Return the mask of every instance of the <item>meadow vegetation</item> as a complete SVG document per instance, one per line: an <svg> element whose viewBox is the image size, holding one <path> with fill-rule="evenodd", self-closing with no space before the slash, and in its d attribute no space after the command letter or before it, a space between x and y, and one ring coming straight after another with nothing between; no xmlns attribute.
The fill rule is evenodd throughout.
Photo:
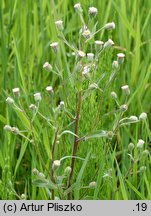
<svg viewBox="0 0 151 216"><path fill-rule="evenodd" d="M151 159L150 154L151 148L150 144L151 138L150 124L151 116L151 39L150 35L151 29L151 4L149 0L142 1L106 0L102 1L92 0L82 0L78 3L73 0L52 0L38 1L1 0L0 7L0 86L1 90L0 101L0 199L96 199L104 200L151 199Z"/></svg>

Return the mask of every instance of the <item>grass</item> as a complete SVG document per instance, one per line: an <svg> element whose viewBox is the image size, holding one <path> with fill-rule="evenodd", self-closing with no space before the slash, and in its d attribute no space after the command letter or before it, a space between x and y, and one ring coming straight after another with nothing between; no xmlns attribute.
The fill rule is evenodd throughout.
<svg viewBox="0 0 151 216"><path fill-rule="evenodd" d="M73 0L39 1L0 0L0 84L1 88L0 103L0 199L51 199L57 197L61 199L105 199L110 200L129 199L151 199L151 179L150 168L151 164L150 151L151 131L150 133L151 107L150 97L151 93L151 39L150 35L151 29L151 2L147 0L143 2L136 0L132 1L110 0L106 1L88 0L80 0L85 20L89 19L87 10L90 5L98 8L97 23L98 28L109 22L115 21L116 25L115 30L111 31L104 30L96 35L96 39L106 41L110 38L115 42L115 46L103 54L99 62L97 74L95 78L99 79L105 72L105 77L99 82L99 87L103 88L110 75L112 62L118 52L125 52L125 61L121 67L114 82L101 94L99 90L95 90L91 95L84 94L85 100L81 103L77 125L79 130L75 131L75 126L70 117L76 116L76 97L82 88L86 89L89 84L87 80L81 85L80 79L71 75L75 61L68 46L62 42L59 45L59 51L56 55L49 46L53 41L59 41L58 34L55 25L56 20L63 20L65 27L64 34L68 41L76 48L79 37L79 31L81 27L80 19L73 7L77 2ZM109 95L114 90L118 96L118 102L121 106L126 100L120 88L125 84L129 85L131 93L127 100L128 108L123 117L134 115L139 116L141 112L146 112L148 116L146 121L123 126L116 131L116 135L110 140L102 136L102 130L112 131L114 124L119 117L118 113L104 116L105 113L111 112L117 108L115 101ZM76 156L81 157L75 160L74 168L70 184L63 174L66 167L71 165L74 160L70 157L62 160L61 165L57 170L53 171L51 167L54 160L59 160L66 156L71 156L73 143L77 142L77 138L74 133L80 137L90 137L85 141L80 141L75 151ZM34 92L42 92L42 99L39 109L39 113L35 116L34 123L31 125L32 113L28 107L34 100ZM11 90L18 86L21 91L20 101L14 98L19 107L24 109L23 113L4 102L8 96L14 97ZM4 132L3 128L6 124L17 127L28 132L22 132L27 138ZM58 116L54 115L52 107L57 107L60 101L64 101L70 113L61 112ZM62 78L43 70L42 66L47 60L59 72ZM49 97L44 88L49 85L53 86L55 96ZM128 145L131 141L135 144L133 153L134 160L130 159ZM139 151L136 147L139 138L145 141L144 149ZM52 128L47 116L57 125L56 130ZM31 172L35 168L41 173L39 178ZM58 175L57 184L54 184L53 179L54 172ZM150 152L146 157L141 154L146 149ZM89 182L96 182L96 187L89 187ZM146 170L140 173L140 168L145 166ZM92 27L94 23L89 20L88 24ZM54 154L52 150L53 144L55 148ZM69 186L65 189L62 184ZM42 174L46 175L44 179Z"/></svg>

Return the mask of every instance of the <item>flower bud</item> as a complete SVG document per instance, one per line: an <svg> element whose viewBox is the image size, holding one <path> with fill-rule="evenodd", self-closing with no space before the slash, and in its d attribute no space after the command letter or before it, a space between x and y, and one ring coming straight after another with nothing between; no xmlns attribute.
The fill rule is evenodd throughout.
<svg viewBox="0 0 151 216"><path fill-rule="evenodd" d="M39 172L38 175L38 177L44 179L45 177L45 175L41 172Z"/></svg>
<svg viewBox="0 0 151 216"><path fill-rule="evenodd" d="M115 24L116 23L113 22L105 24L104 28L107 29L115 29Z"/></svg>
<svg viewBox="0 0 151 216"><path fill-rule="evenodd" d="M91 33L89 29L85 29L87 30L84 30L82 34L85 39L89 39L91 35Z"/></svg>
<svg viewBox="0 0 151 216"><path fill-rule="evenodd" d="M58 42L54 42L50 44L50 47L55 51L53 52L57 52L58 48Z"/></svg>
<svg viewBox="0 0 151 216"><path fill-rule="evenodd" d="M145 157L149 155L150 154L148 150L146 148L142 153L143 156Z"/></svg>
<svg viewBox="0 0 151 216"><path fill-rule="evenodd" d="M19 129L16 127L12 127L11 130L11 132L17 135L18 133L19 135Z"/></svg>
<svg viewBox="0 0 151 216"><path fill-rule="evenodd" d="M74 7L76 11L76 12L81 13L83 12L82 8L80 3L78 3L74 5Z"/></svg>
<svg viewBox="0 0 151 216"><path fill-rule="evenodd" d="M78 51L77 55L79 55L77 56L81 58L85 57L86 54L82 51Z"/></svg>
<svg viewBox="0 0 151 216"><path fill-rule="evenodd" d="M141 172L145 172L146 170L146 166L141 166L139 171Z"/></svg>
<svg viewBox="0 0 151 216"><path fill-rule="evenodd" d="M51 86L47 86L46 89L47 92L49 93L53 93L53 87Z"/></svg>
<svg viewBox="0 0 151 216"><path fill-rule="evenodd" d="M97 14L98 10L97 8L93 7L89 7L89 10L88 11L90 16L95 16Z"/></svg>
<svg viewBox="0 0 151 216"><path fill-rule="evenodd" d="M130 94L130 90L128 85L125 85L121 87L122 90L125 95L128 96Z"/></svg>
<svg viewBox="0 0 151 216"><path fill-rule="evenodd" d="M63 26L63 21L61 20L59 20L55 22L55 24L58 30L62 31L64 29Z"/></svg>
<svg viewBox="0 0 151 216"><path fill-rule="evenodd" d="M143 148L145 142L141 139L139 139L137 144L137 148L141 149L142 148Z"/></svg>
<svg viewBox="0 0 151 216"><path fill-rule="evenodd" d="M115 134L111 131L108 131L107 133L107 137L110 139L112 139L114 135Z"/></svg>
<svg viewBox="0 0 151 216"><path fill-rule="evenodd" d="M52 165L52 169L54 170L58 168L58 166L59 168L61 164L60 160L55 160Z"/></svg>
<svg viewBox="0 0 151 216"><path fill-rule="evenodd" d="M147 118L147 114L144 112L140 114L139 119L140 120L145 121Z"/></svg>
<svg viewBox="0 0 151 216"><path fill-rule="evenodd" d="M98 87L97 83L93 83L89 85L89 89L97 89Z"/></svg>
<svg viewBox="0 0 151 216"><path fill-rule="evenodd" d="M32 172L34 175L38 175L39 173L39 172L35 167L34 169L33 167Z"/></svg>
<svg viewBox="0 0 151 216"><path fill-rule="evenodd" d="M138 121L138 117L136 116L131 116L130 115L129 120L134 121Z"/></svg>
<svg viewBox="0 0 151 216"><path fill-rule="evenodd" d="M9 104L14 104L14 100L10 97L7 97L6 102Z"/></svg>
<svg viewBox="0 0 151 216"><path fill-rule="evenodd" d="M114 46L114 42L110 39L109 38L107 42L105 42L104 47L105 48L110 48L113 44Z"/></svg>
<svg viewBox="0 0 151 216"><path fill-rule="evenodd" d="M65 106L64 101L60 101L59 107L61 111L62 110L63 110Z"/></svg>
<svg viewBox="0 0 151 216"><path fill-rule="evenodd" d="M117 95L113 90L111 93L111 97L114 99L117 99Z"/></svg>
<svg viewBox="0 0 151 216"><path fill-rule="evenodd" d="M21 198L22 200L26 200L26 195L25 194L21 194Z"/></svg>
<svg viewBox="0 0 151 216"><path fill-rule="evenodd" d="M128 108L127 104L124 104L120 106L120 110L121 112L125 112Z"/></svg>
<svg viewBox="0 0 151 216"><path fill-rule="evenodd" d="M32 111L36 110L37 107L33 104L32 103L29 107L29 109L34 110Z"/></svg>
<svg viewBox="0 0 151 216"><path fill-rule="evenodd" d="M124 62L125 54L121 53L118 53L117 56L117 60L119 64L122 64Z"/></svg>
<svg viewBox="0 0 151 216"><path fill-rule="evenodd" d="M119 66L118 61L113 61L112 66L113 69L116 70L120 67Z"/></svg>
<svg viewBox="0 0 151 216"><path fill-rule="evenodd" d="M95 188L96 186L96 182L94 181L92 182L90 182L89 185L90 188Z"/></svg>
<svg viewBox="0 0 151 216"><path fill-rule="evenodd" d="M93 61L94 57L94 53L87 53L87 58L89 61Z"/></svg>
<svg viewBox="0 0 151 216"><path fill-rule="evenodd" d="M19 96L20 94L20 89L18 88L14 88L13 90L12 88L13 93L15 96Z"/></svg>
<svg viewBox="0 0 151 216"><path fill-rule="evenodd" d="M11 132L12 127L9 125L5 125L3 129L6 131Z"/></svg>
<svg viewBox="0 0 151 216"><path fill-rule="evenodd" d="M69 166L65 168L64 173L67 177L71 172L72 170L70 166Z"/></svg>
<svg viewBox="0 0 151 216"><path fill-rule="evenodd" d="M129 142L128 149L130 152L134 149L134 144L131 142L130 144Z"/></svg>
<svg viewBox="0 0 151 216"><path fill-rule="evenodd" d="M43 66L43 70L44 69L47 71L51 71L52 70L52 66L47 62L45 62Z"/></svg>
<svg viewBox="0 0 151 216"><path fill-rule="evenodd" d="M35 93L34 96L35 102L40 102L42 98L41 99L41 94L39 93Z"/></svg>

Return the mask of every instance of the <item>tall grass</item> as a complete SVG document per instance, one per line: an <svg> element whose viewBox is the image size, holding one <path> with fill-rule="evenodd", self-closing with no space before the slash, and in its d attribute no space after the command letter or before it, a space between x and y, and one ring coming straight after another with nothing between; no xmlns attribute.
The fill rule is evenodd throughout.
<svg viewBox="0 0 151 216"><path fill-rule="evenodd" d="M0 199L22 199L21 195L25 194L27 199L47 199L51 198L50 191L45 187L38 188L32 184L34 177L31 170L36 167L41 172L47 176L51 173L50 166L50 162L52 158L51 151L51 144L55 138L52 131L42 117L35 119L34 127L32 129L33 136L37 141L34 145L26 139L21 139L9 133L4 133L3 128L5 124L13 125L26 130L31 129L30 120L31 115L27 115L11 108L6 105L5 100L7 96L12 95L12 89L18 86L21 90L20 104L27 110L29 105L33 102L33 94L36 92L45 92L45 87L49 85L53 85L55 93L54 104L50 104L52 100L44 93L43 94L44 101L40 106L40 112L47 116L52 115L51 107L63 99L73 114L76 100L70 75L70 71L74 61L71 52L67 46L62 43L57 57L50 49L50 43L59 40L55 25L56 20L62 19L65 24L65 29L64 33L69 42L75 46L79 36L79 31L81 27L80 20L74 10L73 5L78 2L73 0L39 1L0 0L0 85L1 89L0 100L0 175ZM115 43L115 48L101 59L99 67L101 71L109 72L111 63L117 52L124 52L126 55L126 59L115 82L107 91L105 96L100 99L99 94L92 94L82 105L80 116L79 131L80 136L97 131L103 126L100 118L104 112L108 112L113 109L115 105L111 98L106 97L111 91L115 91L119 97L119 103L122 104L124 99L120 89L122 85L128 84L130 88L131 92L128 102L129 108L127 112L127 116L133 114L138 116L141 112L145 111L148 115L148 120L139 124L127 126L123 127L112 142L108 142L104 139L95 139L85 142L81 142L78 151L78 156L86 160L76 160L75 168L73 176L75 184L65 192L67 193L61 198L68 199L68 192L73 191L73 199L151 199L151 192L150 155L133 164L128 155L128 145L130 142L137 143L138 139L143 139L145 142L145 146L150 152L151 131L150 133L151 105L150 99L151 95L151 39L150 35L151 29L151 3L149 0L143 1L136 0L132 1L112 0L105 1L85 0L80 0L81 4L84 10L84 16L88 19L87 10L89 6L94 6L98 8L98 26L102 26L108 22L114 21L116 24L116 30L111 33L103 31L97 35L97 39L105 41L111 36ZM71 146L73 142L73 135L65 134L60 138L60 143L56 147L55 159L59 159L66 155L71 155ZM43 70L42 65L47 61L51 62L53 67L57 61L60 71L63 75L63 86L59 79ZM60 128L68 123L68 117L60 116ZM105 122L104 127L110 129L113 116L109 116ZM86 186L92 181L96 181L96 187L92 189ZM64 168L70 164L70 157L63 162ZM138 172L141 166L146 166L146 172ZM58 175L62 176L62 171L59 167ZM73 131L74 126L72 125L68 128ZM134 155L137 157L138 152L135 150ZM97 126L94 122L99 120ZM56 196L61 195L56 192ZM31 133L26 136L30 137Z"/></svg>

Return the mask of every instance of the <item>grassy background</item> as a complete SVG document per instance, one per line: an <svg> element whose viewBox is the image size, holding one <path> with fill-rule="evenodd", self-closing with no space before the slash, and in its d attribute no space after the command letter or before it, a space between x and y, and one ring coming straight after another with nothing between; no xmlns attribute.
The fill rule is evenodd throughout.
<svg viewBox="0 0 151 216"><path fill-rule="evenodd" d="M33 94L37 91L44 92L46 86L51 85L54 87L56 97L53 104L57 104L60 99L65 101L72 113L75 100L74 95L71 91L70 98L67 94L69 86L63 91L57 78L46 72L41 68L45 61L49 61L53 65L57 61L59 62L60 70L64 72L64 80L71 69L73 58L66 57L66 51L69 52L68 48L62 44L60 48L61 52L57 58L51 51L49 45L52 42L58 40L54 21L61 19L65 22L65 35L71 43L75 44L78 37L78 33L77 28L80 29L80 22L74 10L73 5L78 2L71 0L63 0L55 1L51 0L39 1L0 0L0 88L1 92L0 97L0 175L1 183L0 194L1 199L13 199L17 198L15 193L20 194L25 193L28 199L48 199L48 195L44 189L38 189L31 184L33 177L31 171L34 167L48 175L47 171L43 169L42 161L37 158L37 154L34 147L25 140L15 137L11 134L6 135L3 131L3 126L6 124L14 125L24 129L29 127L28 119L13 111L10 107L6 106L5 99L8 95L12 95L12 88L16 87L20 87L21 91L21 102L26 109L30 103L33 103ZM120 104L124 101L119 88L123 85L128 84L131 90L131 94L128 102L129 108L127 115L138 115L143 111L147 112L149 119L151 119L151 105L150 101L151 91L151 39L150 35L151 29L151 3L149 0L141 1L137 0L131 1L116 0L92 1L80 0L81 4L84 10L84 14L87 19L87 9L90 5L98 8L98 26L103 26L105 23L113 21L116 23L116 28L112 34L104 32L97 35L97 39L105 41L111 36L116 46L122 47L126 55L126 60L115 83L107 92L114 91L119 95ZM149 150L151 137L149 125L149 121L145 124L133 125L122 129L113 149L113 151L108 151L105 146L106 140L96 140L85 143L82 143L78 155L85 158L88 153L88 149L92 150L85 172L78 176L78 174L83 162L77 161L76 168L77 184L87 185L91 181L97 181L97 187L93 190L75 192L75 198L94 199L151 199L151 188L150 157L145 161L141 161L141 165L146 164L147 170L145 174L137 175L137 166L134 167L133 174L126 180L123 179L129 166L129 159L127 155L127 146L130 141L136 143L139 138L144 139ZM35 125L35 129L38 134L39 141L36 146L37 152L40 152L41 158L49 169L50 151L49 151L53 134L51 130L45 126L45 123L41 120L36 119ZM80 125L80 135L91 129L91 125L97 116L98 107L94 106L96 99L96 95L92 95L82 106ZM71 148L72 138L66 135L60 142L56 158L71 154ZM105 63L102 59L100 71L109 70L110 64L118 50L114 50L107 57ZM42 103L40 108L42 113L49 115L50 104L46 94L43 93L46 102ZM102 112L107 109L110 110L114 105L110 98L102 98ZM112 178L105 179L101 177L111 168L113 169ZM111 129L109 122L113 119L108 119L104 125L107 129ZM65 125L68 121L60 116L60 124ZM95 173L96 167L98 168L98 174ZM100 125L94 129L99 129ZM69 165L68 160L65 165ZM80 179L84 176L83 180Z"/></svg>

